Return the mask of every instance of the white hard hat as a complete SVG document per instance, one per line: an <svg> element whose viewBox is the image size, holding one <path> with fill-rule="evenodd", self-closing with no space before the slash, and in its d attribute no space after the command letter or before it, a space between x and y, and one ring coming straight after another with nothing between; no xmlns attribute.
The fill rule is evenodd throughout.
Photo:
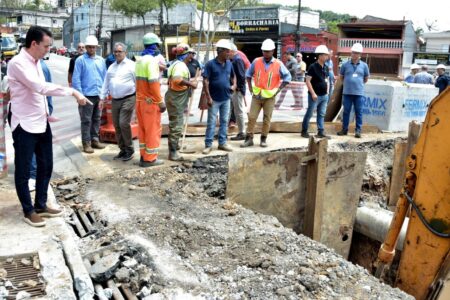
<svg viewBox="0 0 450 300"><path fill-rule="evenodd" d="M98 46L98 41L96 37L91 35L86 38L85 45L88 46Z"/></svg>
<svg viewBox="0 0 450 300"><path fill-rule="evenodd" d="M328 48L324 45L320 45L316 47L315 52L317 54L329 54L329 52Z"/></svg>
<svg viewBox="0 0 450 300"><path fill-rule="evenodd" d="M446 66L442 64L438 64L440 65L437 65L436 69L441 69L445 70L446 68Z"/></svg>
<svg viewBox="0 0 450 300"><path fill-rule="evenodd" d="M231 50L231 42L229 40L225 39L220 39L216 44L216 48L222 48L226 49Z"/></svg>
<svg viewBox="0 0 450 300"><path fill-rule="evenodd" d="M363 47L361 43L357 43L353 44L353 45L351 49L352 52L362 53L363 51Z"/></svg>
<svg viewBox="0 0 450 300"><path fill-rule="evenodd" d="M233 51L237 51L237 46L233 43L231 43L231 50Z"/></svg>
<svg viewBox="0 0 450 300"><path fill-rule="evenodd" d="M416 69L420 69L420 66L418 64L414 63L410 66L410 68L411 70Z"/></svg>
<svg viewBox="0 0 450 300"><path fill-rule="evenodd" d="M266 51L271 51L275 49L276 48L275 45L274 41L270 39L267 39L263 41L261 48L261 50Z"/></svg>

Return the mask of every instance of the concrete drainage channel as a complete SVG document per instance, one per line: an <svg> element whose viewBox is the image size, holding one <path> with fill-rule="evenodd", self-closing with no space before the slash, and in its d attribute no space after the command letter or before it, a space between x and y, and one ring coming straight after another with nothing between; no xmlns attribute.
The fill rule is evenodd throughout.
<svg viewBox="0 0 450 300"><path fill-rule="evenodd" d="M257 213L227 200L228 160L226 156L204 158L172 167L148 170L135 170L120 172L98 181L75 179L55 184L59 200L75 209L72 215L74 232L80 235L79 247L83 257L83 262L93 281L97 299L208 299L212 298L253 299L367 299L373 297L384 299L411 299L405 294L382 284L365 270L351 264L333 251L284 227L276 218ZM393 141L376 145L369 144L358 150L372 149L363 181L363 193L359 203L378 205L388 173L389 164L386 160L392 147ZM381 152L384 156L379 160L375 157ZM358 252L356 247L352 252Z"/></svg>

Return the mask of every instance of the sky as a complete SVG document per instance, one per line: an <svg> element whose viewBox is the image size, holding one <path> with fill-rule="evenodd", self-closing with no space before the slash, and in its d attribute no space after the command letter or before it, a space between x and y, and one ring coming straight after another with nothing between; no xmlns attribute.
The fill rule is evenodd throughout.
<svg viewBox="0 0 450 300"><path fill-rule="evenodd" d="M370 15L391 20L402 20L404 16L406 20L412 20L415 28L422 27L426 33L428 31L426 24L434 24L436 31L443 31L450 30L450 19L449 15L450 7L450 1L440 0L434 0L428 1L428 6L426 1L382 0L302 0L302 6L306 6L313 9L328 10L338 13L347 13L361 18L366 15ZM285 4L294 5L298 4L298 0L262 0L266 3Z"/></svg>

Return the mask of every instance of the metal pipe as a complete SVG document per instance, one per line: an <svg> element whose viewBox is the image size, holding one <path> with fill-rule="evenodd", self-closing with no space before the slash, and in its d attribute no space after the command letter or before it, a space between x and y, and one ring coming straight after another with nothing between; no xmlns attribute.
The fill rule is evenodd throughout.
<svg viewBox="0 0 450 300"><path fill-rule="evenodd" d="M375 208L365 206L361 207L358 207L356 217L354 228L355 231L369 237L370 238L378 241L383 243L389 228L391 221L393 217L394 213L388 210L380 208ZM405 218L405 222L403 224L396 247L397 250L402 251L403 247L404 240L406 235L407 227L409 223L409 218Z"/></svg>

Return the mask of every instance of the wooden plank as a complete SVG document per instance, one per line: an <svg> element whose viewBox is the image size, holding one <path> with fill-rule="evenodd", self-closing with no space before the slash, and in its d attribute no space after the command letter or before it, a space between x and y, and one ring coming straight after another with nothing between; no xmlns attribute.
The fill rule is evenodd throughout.
<svg viewBox="0 0 450 300"><path fill-rule="evenodd" d="M271 122L270 132L275 133L300 133L301 129L301 122ZM206 124L200 123L196 123L191 125L190 123L187 131L186 136L204 136L206 129ZM325 131L329 134L335 134L341 130L342 126L341 122L325 122L324 127ZM363 124L362 129L363 133L378 133L380 132L379 128L373 125ZM255 127L254 133L256 134L261 133L262 127L262 123L258 122ZM162 135L167 137L169 130L168 125L163 125ZM317 124L313 122L314 123L310 123L310 132L317 132ZM228 134L230 135L239 133L237 128L228 128ZM349 124L349 132L354 132L355 124ZM216 127L216 132L218 129Z"/></svg>
<svg viewBox="0 0 450 300"><path fill-rule="evenodd" d="M333 92L334 93L330 96L330 100L327 106L327 109L325 117L325 121L327 122L331 122L335 121L337 116L338 116L342 106L342 99L343 87L342 82L339 78L336 82Z"/></svg>
<svg viewBox="0 0 450 300"><path fill-rule="evenodd" d="M306 213L304 219L304 234L315 240L320 241L321 237L322 214L323 206L323 201L326 177L327 155L327 146L328 144L327 139L317 139L313 137L310 137L309 144L308 155L316 155L316 160L310 160L307 164L306 195L305 200L305 209Z"/></svg>
<svg viewBox="0 0 450 300"><path fill-rule="evenodd" d="M400 145L395 144L393 167L389 191L388 199L388 206L395 207L403 185L406 168L405 163L407 158L411 153L413 148L417 142L420 134L421 128L421 124L416 121L409 122L408 141L403 143Z"/></svg>
<svg viewBox="0 0 450 300"><path fill-rule="evenodd" d="M391 177L388 198L388 206L396 206L397 201L401 191L403 185L405 172L405 162L407 155L407 141L397 141L394 146L394 153L392 169L392 173Z"/></svg>

